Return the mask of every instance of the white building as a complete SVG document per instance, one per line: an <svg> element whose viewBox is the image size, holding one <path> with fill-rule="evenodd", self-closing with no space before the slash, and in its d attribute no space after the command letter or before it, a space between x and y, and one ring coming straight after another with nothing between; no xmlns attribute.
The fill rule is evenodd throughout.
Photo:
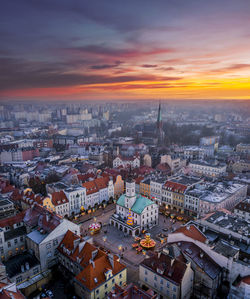
<svg viewBox="0 0 250 299"><path fill-rule="evenodd" d="M114 198L114 189L113 180L108 177L102 177L94 179L94 180L83 183L83 186L86 190L86 201L84 207L85 209L94 207L96 205L103 204L101 203L106 203L110 200L108 199Z"/></svg>
<svg viewBox="0 0 250 299"><path fill-rule="evenodd" d="M157 204L161 204L162 198L162 189L167 180L167 178L157 177L152 176L150 180L150 195L151 199L157 203Z"/></svg>
<svg viewBox="0 0 250 299"><path fill-rule="evenodd" d="M211 163L204 161L200 161L196 160L189 163L189 167L192 174L200 176L214 177L218 177L225 174L226 172L226 167L228 167L224 164L216 163Z"/></svg>
<svg viewBox="0 0 250 299"><path fill-rule="evenodd" d="M32 250L37 258L40 262L42 270L44 270L52 266L57 263L57 258L56 251L57 247L62 240L66 232L70 230L79 235L80 233L80 227L72 222L61 218L38 205L35 204L33 207L27 210L24 219L27 229L31 233L28 233L26 238L27 244L28 249Z"/></svg>
<svg viewBox="0 0 250 299"><path fill-rule="evenodd" d="M129 234L134 235L139 234L141 230L145 229L150 228L158 224L158 205L149 199L135 193L135 184L134 180L130 179L126 182L126 193L121 196L117 202L116 207L116 213L110 217L110 224L122 230L125 234ZM126 223L129 218L131 220L130 224Z"/></svg>
<svg viewBox="0 0 250 299"><path fill-rule="evenodd" d="M69 202L69 213L71 216L72 212L74 214L79 214L82 206L84 207L85 206L86 196L86 188L82 187L73 187L73 186L69 188L64 190L64 192Z"/></svg>
<svg viewBox="0 0 250 299"><path fill-rule="evenodd" d="M26 228L23 222L23 220L24 214L22 213L17 214L17 215L3 219L0 220L0 256L2 261L7 260L11 257L18 254L22 253L26 248L25 243L26 232Z"/></svg>
<svg viewBox="0 0 250 299"><path fill-rule="evenodd" d="M140 167L140 157L136 155L136 156L131 157L127 157L117 156L113 161L113 168L117 168L121 166L121 167L125 168L129 167L133 168L137 168Z"/></svg>
<svg viewBox="0 0 250 299"><path fill-rule="evenodd" d="M247 191L247 185L240 184L229 182L221 182L217 183L212 183L206 186L200 194L199 201L199 215L204 215L210 212L215 211L221 209L226 209L232 211L235 206L236 205L243 200L246 199Z"/></svg>
<svg viewBox="0 0 250 299"><path fill-rule="evenodd" d="M237 204L234 209L234 214L239 217L245 220L250 222L250 198Z"/></svg>

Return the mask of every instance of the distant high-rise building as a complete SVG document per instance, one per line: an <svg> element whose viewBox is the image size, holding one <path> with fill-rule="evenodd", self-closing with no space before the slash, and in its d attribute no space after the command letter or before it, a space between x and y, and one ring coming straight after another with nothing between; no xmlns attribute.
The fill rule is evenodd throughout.
<svg viewBox="0 0 250 299"><path fill-rule="evenodd" d="M159 103L158 113L157 120L157 134L158 144L161 145L163 144L164 138L163 124L162 120L161 109L161 103Z"/></svg>

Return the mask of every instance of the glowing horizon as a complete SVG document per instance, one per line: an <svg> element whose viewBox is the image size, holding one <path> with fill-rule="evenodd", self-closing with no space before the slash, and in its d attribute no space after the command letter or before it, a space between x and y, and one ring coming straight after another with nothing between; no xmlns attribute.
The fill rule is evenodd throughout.
<svg viewBox="0 0 250 299"><path fill-rule="evenodd" d="M104 2L74 1L70 2L62 0L50 1L46 0L40 3L14 0L3 4L0 14L0 36L1 40L0 57L0 100L14 100L18 99L35 100L102 100L143 100L157 99L198 100L250 100L250 1L216 0L205 3L193 0L164 1L159 0L156 5L149 1L138 0L127 3L126 7L119 1L108 0Z"/></svg>

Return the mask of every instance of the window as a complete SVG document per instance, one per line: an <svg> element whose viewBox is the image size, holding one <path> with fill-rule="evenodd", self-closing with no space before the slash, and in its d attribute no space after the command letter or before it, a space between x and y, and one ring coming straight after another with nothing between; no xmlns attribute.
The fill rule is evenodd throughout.
<svg viewBox="0 0 250 299"><path fill-rule="evenodd" d="M14 244L17 244L17 239L14 239Z"/></svg>
<svg viewBox="0 0 250 299"><path fill-rule="evenodd" d="M6 243L8 244L8 248L12 247L11 246L11 243L10 242Z"/></svg>
<svg viewBox="0 0 250 299"><path fill-rule="evenodd" d="M4 252L4 251L3 247L0 247L0 253L3 254Z"/></svg>
<svg viewBox="0 0 250 299"><path fill-rule="evenodd" d="M119 274L119 278L122 278L122 274Z"/></svg>
<svg viewBox="0 0 250 299"><path fill-rule="evenodd" d="M97 289L96 292L96 294L99 294L99 289Z"/></svg>
<svg viewBox="0 0 250 299"><path fill-rule="evenodd" d="M170 286L168 282L167 283L167 288L171 287Z"/></svg>
<svg viewBox="0 0 250 299"><path fill-rule="evenodd" d="M116 282L115 281L114 277L112 280L112 283Z"/></svg>
<svg viewBox="0 0 250 299"><path fill-rule="evenodd" d="M154 279L156 282L157 280L157 276L155 274Z"/></svg>
<svg viewBox="0 0 250 299"><path fill-rule="evenodd" d="M54 240L53 241L53 246L59 245L58 244L58 240L56 239Z"/></svg>
<svg viewBox="0 0 250 299"><path fill-rule="evenodd" d="M2 244L2 238L0 238L0 244Z"/></svg>
<svg viewBox="0 0 250 299"><path fill-rule="evenodd" d="M20 242L23 242L23 236L20 237Z"/></svg>
<svg viewBox="0 0 250 299"><path fill-rule="evenodd" d="M174 293L173 295L173 299L176 299L176 295Z"/></svg>
<svg viewBox="0 0 250 299"><path fill-rule="evenodd" d="M33 273L34 275L38 273L39 273L39 268L37 266L35 269L34 267Z"/></svg>
<svg viewBox="0 0 250 299"><path fill-rule="evenodd" d="M145 280L146 283L147 281L147 277L146 276L144 280Z"/></svg>
<svg viewBox="0 0 250 299"><path fill-rule="evenodd" d="M22 282L22 276L18 276L16 279L16 283L18 283Z"/></svg>
<svg viewBox="0 0 250 299"><path fill-rule="evenodd" d="M177 287L173 286L173 291L176 292L176 288Z"/></svg>
<svg viewBox="0 0 250 299"><path fill-rule="evenodd" d="M105 283L105 290L108 286L107 283L106 285Z"/></svg>
<svg viewBox="0 0 250 299"><path fill-rule="evenodd" d="M51 244L49 242L47 245L46 243L46 248L49 249L51 248Z"/></svg>
<svg viewBox="0 0 250 299"><path fill-rule="evenodd" d="M147 270L145 270L145 275L147 275Z"/></svg>

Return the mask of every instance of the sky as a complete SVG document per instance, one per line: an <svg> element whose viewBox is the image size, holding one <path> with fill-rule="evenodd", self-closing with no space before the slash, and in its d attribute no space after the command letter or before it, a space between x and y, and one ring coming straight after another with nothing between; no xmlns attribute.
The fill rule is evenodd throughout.
<svg viewBox="0 0 250 299"><path fill-rule="evenodd" d="M250 0L242 0L117 0L12 0L8 1L0 1L0 100L15 100L19 99L32 100L82 100L157 99L250 99Z"/></svg>

